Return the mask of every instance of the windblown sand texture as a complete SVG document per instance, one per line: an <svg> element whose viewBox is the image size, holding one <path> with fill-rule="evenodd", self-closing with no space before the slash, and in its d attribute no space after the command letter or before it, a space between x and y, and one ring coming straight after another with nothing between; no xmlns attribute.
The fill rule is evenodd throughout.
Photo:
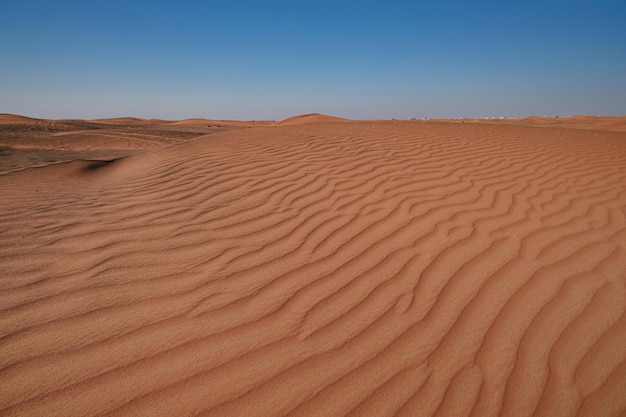
<svg viewBox="0 0 626 417"><path fill-rule="evenodd" d="M330 121L308 115L305 120L181 138L134 152L112 162L76 161L34 168L6 169L0 179L0 414L4 416L446 416L624 416L626 403L626 133L504 123ZM94 136L73 134L78 147L94 146Z"/></svg>

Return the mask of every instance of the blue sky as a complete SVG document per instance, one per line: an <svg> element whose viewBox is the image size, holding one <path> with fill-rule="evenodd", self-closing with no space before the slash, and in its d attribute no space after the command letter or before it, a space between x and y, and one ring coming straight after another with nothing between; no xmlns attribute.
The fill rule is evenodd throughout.
<svg viewBox="0 0 626 417"><path fill-rule="evenodd" d="M386 1L206 1L40 1L4 1L0 8L0 113L14 113L47 118L90 118L128 116L174 119L201 117L224 119L279 119L302 113L317 112L353 118L461 117L592 114L601 115L626 115L626 2L622 0L570 1Z"/></svg>

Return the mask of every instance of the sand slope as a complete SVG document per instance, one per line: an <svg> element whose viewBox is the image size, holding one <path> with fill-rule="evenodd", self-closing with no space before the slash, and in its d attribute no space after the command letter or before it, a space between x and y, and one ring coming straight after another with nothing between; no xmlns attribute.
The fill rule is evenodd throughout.
<svg viewBox="0 0 626 417"><path fill-rule="evenodd" d="M120 117L116 118L94 119L89 121L96 123L110 125L137 125L156 124L160 124L171 123L165 120L157 119L145 119L133 117Z"/></svg>
<svg viewBox="0 0 626 417"><path fill-rule="evenodd" d="M626 137L623 133L488 124L358 122L258 128L219 133L97 165L75 162L0 175L0 413L4 416L183 416L621 416L626 410Z"/></svg>
<svg viewBox="0 0 626 417"><path fill-rule="evenodd" d="M139 151L158 148L179 143L203 135L270 124L272 122L237 122L203 123L199 120L176 122L153 119L123 118L91 120L53 120L35 119L14 115L0 114L0 175L9 172L77 160L111 160L126 157Z"/></svg>
<svg viewBox="0 0 626 417"><path fill-rule="evenodd" d="M36 123L40 120L24 116L9 114L0 113L0 125L31 125Z"/></svg>

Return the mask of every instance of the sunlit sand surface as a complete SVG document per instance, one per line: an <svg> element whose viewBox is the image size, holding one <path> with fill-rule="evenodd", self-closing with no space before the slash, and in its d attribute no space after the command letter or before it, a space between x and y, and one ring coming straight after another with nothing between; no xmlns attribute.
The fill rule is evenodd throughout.
<svg viewBox="0 0 626 417"><path fill-rule="evenodd" d="M90 121L48 121L0 115L0 413L4 416L476 416L623 416L626 409L626 119L597 118L442 121L353 121L311 114L279 122L235 122L195 119L179 122L127 118Z"/></svg>

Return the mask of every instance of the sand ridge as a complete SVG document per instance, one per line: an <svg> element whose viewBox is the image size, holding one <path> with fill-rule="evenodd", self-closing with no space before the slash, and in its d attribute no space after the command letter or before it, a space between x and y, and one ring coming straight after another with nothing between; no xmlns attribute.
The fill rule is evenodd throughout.
<svg viewBox="0 0 626 417"><path fill-rule="evenodd" d="M0 125L6 125L10 124L21 125L31 125L36 123L40 120L24 116L9 114L0 114Z"/></svg>
<svg viewBox="0 0 626 417"><path fill-rule="evenodd" d="M0 262L0 414L8 416L163 416L176 415L247 416L621 416L626 409L626 141L625 133L505 124L443 122L372 122L326 123L322 121L216 132L139 152L91 167L79 161L0 175Z"/></svg>
<svg viewBox="0 0 626 417"><path fill-rule="evenodd" d="M315 113L305 114L292 117L282 120L273 124L275 126L296 125L314 123L333 123L348 122L352 120L343 118Z"/></svg>
<svg viewBox="0 0 626 417"><path fill-rule="evenodd" d="M271 122L249 122L215 121L195 119L176 122L155 119L121 118L89 120L55 120L37 119L13 115L0 115L0 174L53 164L71 162L77 160L107 161L123 158L141 151L158 148L183 142L197 137L221 132L269 125Z"/></svg>

